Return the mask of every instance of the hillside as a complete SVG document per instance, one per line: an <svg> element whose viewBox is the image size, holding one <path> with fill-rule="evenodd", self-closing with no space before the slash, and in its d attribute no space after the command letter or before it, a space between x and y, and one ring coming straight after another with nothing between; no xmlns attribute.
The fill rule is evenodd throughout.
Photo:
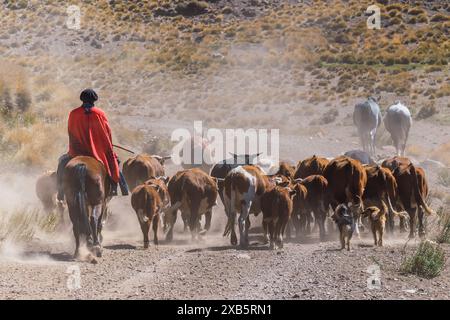
<svg viewBox="0 0 450 320"><path fill-rule="evenodd" d="M449 26L449 4L445 1L416 1L412 3L392 4L387 1L380 1L382 29L373 31L367 28L365 11L371 1L216 1L80 1L81 15L81 30L70 30L66 28L67 8L58 1L3 1L0 43L1 101L4 110L23 91L25 95L25 107L16 106L10 116L7 109L0 130L3 137L1 148L15 159L28 164L48 165L50 153L54 157L65 149L64 121L69 109L78 104L77 95L82 88L92 86L100 92L102 108L109 109L117 128L116 132L120 142L140 148L158 134L150 129L137 132L133 126L118 121L129 115L145 115L155 120L204 120L210 127L280 127L290 133L307 134L321 130L317 127L338 124L349 125L349 117L344 107L352 106L355 100L371 95L381 96L382 109L397 100L406 102L416 116L445 125L450 124L448 59L450 55ZM41 143L34 133L57 135L50 147L44 135ZM327 109L322 116L316 114L319 106ZM17 117L24 110L27 116ZM275 119L272 110L277 110Z"/></svg>

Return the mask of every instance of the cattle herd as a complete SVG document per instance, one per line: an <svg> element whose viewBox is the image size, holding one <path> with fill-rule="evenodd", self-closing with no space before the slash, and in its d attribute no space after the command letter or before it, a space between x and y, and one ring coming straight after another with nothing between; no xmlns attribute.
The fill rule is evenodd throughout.
<svg viewBox="0 0 450 320"><path fill-rule="evenodd" d="M402 121L402 115L408 115L407 108L399 103L389 108L384 120L385 125L391 134L399 155L376 162L370 157L375 153L374 138L381 119L378 106L373 98L369 98L366 102L355 106L354 121L360 135L364 151L360 150L351 151L335 158L327 158L314 155L301 161L295 166L285 162L278 163L269 170L258 165L259 154L235 155L216 164L207 172L202 168L190 168L179 171L171 177L166 177L164 164L169 157L141 154L124 161L123 173L132 191L131 202L143 234L144 248L149 247L149 233L152 226L154 243L158 245L158 230L161 223L167 242L173 240L173 228L179 212L184 224L185 231L190 230L193 240L204 235L210 229L213 207L221 200L227 220L223 235L230 236L231 244L245 248L249 246L250 215L261 215L265 241L271 249L283 247L283 237L300 237L318 229L320 239L324 240L333 225L325 222L334 220L340 235L341 249L351 250L350 241L354 233L359 235L359 229L367 226L372 231L375 245L382 246L385 230L393 234L396 217L400 220L399 227L401 232L409 230L409 237L415 237L417 230L420 236L425 235L424 214L434 213L427 204L428 188L424 170L414 165L403 153L411 121ZM101 228L106 217L108 197L107 186L101 169L90 163L88 157L78 157L71 160L67 166L64 180L66 199L77 245L76 256L81 241L86 243L94 255L101 256ZM39 177L36 187L37 194L47 211L57 208L55 197L55 174L51 172ZM239 239L235 231L238 224ZM98 192L91 191L98 185ZM200 224L204 215L204 225Z"/></svg>

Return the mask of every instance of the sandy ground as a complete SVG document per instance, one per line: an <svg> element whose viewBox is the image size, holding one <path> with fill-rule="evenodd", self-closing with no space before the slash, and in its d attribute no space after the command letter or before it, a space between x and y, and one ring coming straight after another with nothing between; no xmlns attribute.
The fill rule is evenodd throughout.
<svg viewBox="0 0 450 320"><path fill-rule="evenodd" d="M178 223L173 243L168 244L163 241L157 248L153 245L147 250L143 249L137 224L127 232L109 231L105 232L104 256L98 265L73 261L71 255L73 246L69 230L56 238L36 240L25 247L11 249L15 254L3 256L0 265L0 298L6 299L248 299L449 299L450 281L448 266L439 277L429 280L399 274L398 270L404 250L405 240L400 238L387 239L385 248L375 248L369 235L363 234L361 240L355 239L352 252L339 251L335 233L327 241L320 244L315 236L286 243L282 250L272 251L261 243L260 227L254 227L250 237L250 250L239 250L229 245L228 240L222 237L218 227L223 213L216 209L213 231L197 243L190 242L190 234L182 234L182 226ZM380 266L381 289L368 289L367 282L371 276L369 268L374 265ZM80 289L71 288L72 271L78 268L80 272ZM127 218L135 222L133 212L120 212Z"/></svg>

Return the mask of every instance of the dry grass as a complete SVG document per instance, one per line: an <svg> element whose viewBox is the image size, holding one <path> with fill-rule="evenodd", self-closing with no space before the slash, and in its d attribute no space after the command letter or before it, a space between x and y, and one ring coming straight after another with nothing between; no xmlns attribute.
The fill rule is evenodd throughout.
<svg viewBox="0 0 450 320"><path fill-rule="evenodd" d="M427 151L428 150L424 150L424 148L417 145L411 144L412 145L408 145L406 149L406 153L411 156L416 157L420 157L424 155Z"/></svg>
<svg viewBox="0 0 450 320"><path fill-rule="evenodd" d="M56 210L53 213L47 214L35 209L25 207L23 208L17 209L10 213L1 212L0 225L0 241L9 240L16 242L25 242L31 240L38 232L50 233L54 232L59 222L59 216Z"/></svg>
<svg viewBox="0 0 450 320"><path fill-rule="evenodd" d="M450 166L450 142L441 145L431 152L431 155L432 159L435 159L444 163L445 165Z"/></svg>

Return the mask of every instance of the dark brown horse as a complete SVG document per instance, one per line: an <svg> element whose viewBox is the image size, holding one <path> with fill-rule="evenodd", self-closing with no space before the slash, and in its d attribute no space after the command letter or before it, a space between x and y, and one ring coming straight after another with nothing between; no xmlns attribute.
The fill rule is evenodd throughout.
<svg viewBox="0 0 450 320"><path fill-rule="evenodd" d="M102 227L107 215L107 203L110 199L109 194L110 185L105 168L101 162L89 156L79 156L70 160L66 166L63 179L63 183L64 191L69 211L69 215L73 225L73 231L76 243L75 258L82 258L79 250L81 245L86 245L89 251L88 260L93 263L96 263L96 259L91 254L101 258Z"/></svg>

